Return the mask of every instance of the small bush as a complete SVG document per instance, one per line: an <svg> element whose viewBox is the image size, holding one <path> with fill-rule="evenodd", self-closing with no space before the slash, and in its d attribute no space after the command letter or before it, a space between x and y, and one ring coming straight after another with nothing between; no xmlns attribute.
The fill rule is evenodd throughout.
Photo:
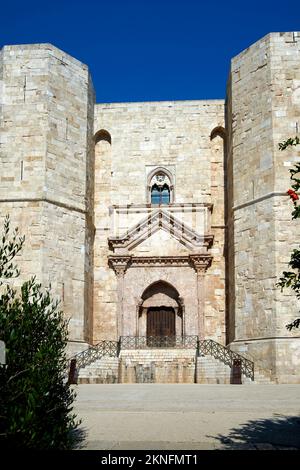
<svg viewBox="0 0 300 470"><path fill-rule="evenodd" d="M66 381L65 374L67 363L65 351L67 340L67 325L62 313L58 308L58 304L52 300L50 289L43 290L41 285L33 278L23 284L19 293L8 285L2 285L0 299L0 337L6 344L6 365L0 367L0 447L42 449L65 449L72 448L74 441L74 431L78 425L75 421L75 415L71 413L75 395ZM0 252L0 273L3 262L3 253L7 253L4 260L11 265L9 278L18 275L17 268L11 264L11 256L7 256L9 248L14 253L13 245L23 244L22 239L7 242L9 231L9 220L7 217Z"/></svg>

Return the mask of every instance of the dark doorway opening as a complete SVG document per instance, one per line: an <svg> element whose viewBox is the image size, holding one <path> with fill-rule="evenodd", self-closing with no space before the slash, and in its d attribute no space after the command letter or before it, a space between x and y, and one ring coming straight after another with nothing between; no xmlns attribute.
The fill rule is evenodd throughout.
<svg viewBox="0 0 300 470"><path fill-rule="evenodd" d="M175 322L175 312L173 308L169 307L152 307L148 309L147 316L147 337L160 337L162 336L173 337L176 335Z"/></svg>

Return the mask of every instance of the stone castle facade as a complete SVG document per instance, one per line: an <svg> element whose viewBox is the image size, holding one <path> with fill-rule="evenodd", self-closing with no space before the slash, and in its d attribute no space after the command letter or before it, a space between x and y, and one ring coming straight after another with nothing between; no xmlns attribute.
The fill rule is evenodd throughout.
<svg viewBox="0 0 300 470"><path fill-rule="evenodd" d="M95 104L95 96L88 67L50 44L6 46L0 51L0 137L1 167L0 188L1 218L9 213L12 221L26 237L25 247L19 261L23 279L34 274L45 285L51 284L69 321L71 355L103 340L116 340L121 336L137 337L198 335L200 339L211 339L249 358L275 383L300 383L300 331L288 332L284 326L298 315L299 306L290 291L280 292L275 284L289 260L291 249L299 244L299 223L291 220L291 205L286 192L289 186L289 169L300 157L298 148L279 152L278 143L298 133L300 122L300 33L271 33L231 60L226 100L214 100Z"/></svg>

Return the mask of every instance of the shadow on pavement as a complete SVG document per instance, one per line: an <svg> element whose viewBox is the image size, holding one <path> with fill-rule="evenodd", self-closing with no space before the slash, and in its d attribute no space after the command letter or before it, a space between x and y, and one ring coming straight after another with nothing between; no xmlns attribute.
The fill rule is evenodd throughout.
<svg viewBox="0 0 300 470"><path fill-rule="evenodd" d="M261 450L272 449L296 449L300 449L300 416L292 416L288 417L283 415L277 414L274 418L251 420L244 424L232 429L228 435L207 436L219 441L221 449L227 449L229 450L242 448L263 449Z"/></svg>

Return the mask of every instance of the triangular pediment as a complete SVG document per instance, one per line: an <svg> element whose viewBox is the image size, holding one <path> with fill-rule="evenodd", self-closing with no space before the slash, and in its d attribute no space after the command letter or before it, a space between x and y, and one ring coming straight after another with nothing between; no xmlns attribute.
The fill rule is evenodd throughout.
<svg viewBox="0 0 300 470"><path fill-rule="evenodd" d="M123 249L130 251L142 243L143 243L152 236L159 230L164 230L184 246L191 251L204 247L208 247L212 243L213 237L212 235L200 234L165 210L158 209L135 225L120 237L109 237L109 244L114 250Z"/></svg>
<svg viewBox="0 0 300 470"><path fill-rule="evenodd" d="M138 240L136 245L129 251L135 256L161 256L184 255L188 255L191 250L178 240L171 234L167 231L163 229L155 230L155 233L152 232L150 237L144 240Z"/></svg>

